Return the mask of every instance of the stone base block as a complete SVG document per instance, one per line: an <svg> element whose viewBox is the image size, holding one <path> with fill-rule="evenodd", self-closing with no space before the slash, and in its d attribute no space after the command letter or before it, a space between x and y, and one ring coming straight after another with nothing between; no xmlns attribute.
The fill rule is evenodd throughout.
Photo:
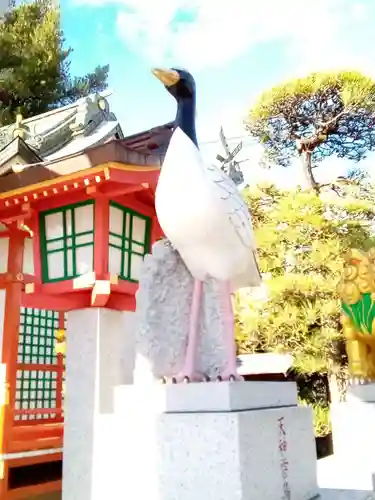
<svg viewBox="0 0 375 500"><path fill-rule="evenodd" d="M63 500L104 500L111 479L104 471L111 472L107 458L108 454L117 454L116 435L112 433L115 417L113 410L113 389L122 384L131 384L133 377L132 363L134 359L134 313L92 307L82 310L75 310L67 313L67 336L70 340L67 350L64 444L63 479ZM101 490L106 485L107 489Z"/></svg>
<svg viewBox="0 0 375 500"><path fill-rule="evenodd" d="M334 452L336 456L343 460L347 460L358 468L363 467L371 473L375 472L375 383L361 386L355 386L348 389L347 398L347 402L336 403L331 405L331 416L333 439Z"/></svg>
<svg viewBox="0 0 375 500"><path fill-rule="evenodd" d="M256 391L269 395L272 383L264 382L253 386L252 381L241 384L191 384L188 390L185 385L146 388L124 387L116 391L115 412L117 423L117 446L122 450L119 468L113 475L120 477L121 498L145 498L152 500L279 500L287 499L308 500L318 494L315 443L313 432L311 408L299 407L290 400L290 385L278 383L278 401L289 400L289 406L251 409L251 400L245 393L252 394ZM216 390L231 395L234 402L239 391L243 391L243 399L247 404L234 403L235 410L231 410L227 397L220 398L211 394ZM155 398L155 392L160 395L164 390L166 402L169 393L169 409L152 408L150 404ZM192 397L186 395L189 391L198 393L195 408L192 412ZM140 390L143 400L134 405L134 394L139 394ZM199 403L205 409L199 410ZM202 398L203 391L207 397Z"/></svg>
<svg viewBox="0 0 375 500"><path fill-rule="evenodd" d="M320 500L325 500L323 493L327 491L345 491L353 492L357 491L359 495L351 497L349 494L349 500L364 499L368 499L374 492L374 483L372 475L365 471L361 467L357 468L354 463L347 460L339 459L341 457L334 455L318 460L317 466L318 472L318 485L322 491ZM342 494L342 497L337 496L340 500L344 500L348 497Z"/></svg>
<svg viewBox="0 0 375 500"><path fill-rule="evenodd" d="M226 382L214 383L216 382L205 383L154 385L147 385L144 389L141 385L135 390L126 386L115 387L115 411L121 413L131 405L138 410L146 403L147 407L151 407L158 413L191 412L205 412L247 410L277 407L296 406L298 401L296 384L292 382L257 382L238 382L234 383ZM145 390L147 394L147 400L145 400Z"/></svg>

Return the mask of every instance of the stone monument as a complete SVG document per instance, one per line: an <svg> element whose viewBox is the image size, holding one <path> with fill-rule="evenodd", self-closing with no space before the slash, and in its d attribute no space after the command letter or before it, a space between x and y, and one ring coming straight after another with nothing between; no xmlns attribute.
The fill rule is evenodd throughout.
<svg viewBox="0 0 375 500"><path fill-rule="evenodd" d="M313 435L311 408L298 406L296 385L292 382L236 382L217 381L216 377L225 362L220 315L220 301L214 281L205 282L205 297L200 319L201 339L198 358L199 370L211 380L205 383L161 384L160 379L181 370L188 334L188 316L194 279L186 268L180 256L167 241L162 240L154 244L151 255L146 256L140 277L135 324L136 339L135 344L136 357L134 385L118 387L115 391L114 411L117 419L117 442L123 450L119 467L127 471L126 482L122 481L123 498L127 498L135 488L140 498L156 500L254 500L311 499L317 494L315 439Z"/></svg>
<svg viewBox="0 0 375 500"><path fill-rule="evenodd" d="M195 81L186 70L156 70L152 71L178 103L175 127L162 167L155 195L155 205L159 223L167 239L154 244L151 254L145 257L140 275L135 321L135 370L134 385L119 387L115 390L114 412L121 419L122 465L129 472L124 486L122 481L123 498L134 497L158 500L275 500L289 499L308 500L317 495L316 457L311 408L298 406L296 384L288 382L243 382L237 373L231 292L245 286L260 286L261 280L249 210L232 180L216 167L204 164L199 149L195 131ZM155 379L162 379L165 383L157 383Z"/></svg>

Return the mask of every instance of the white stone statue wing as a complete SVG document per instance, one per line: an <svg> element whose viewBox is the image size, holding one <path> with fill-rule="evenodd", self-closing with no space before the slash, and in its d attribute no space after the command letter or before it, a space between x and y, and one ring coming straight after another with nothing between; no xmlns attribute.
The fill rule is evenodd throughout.
<svg viewBox="0 0 375 500"><path fill-rule="evenodd" d="M214 187L217 193L223 212L227 215L229 220L243 244L247 247L255 249L256 247L253 231L250 213L248 208L243 198L236 185L228 175L215 165L211 164L207 164L205 170L207 172L208 180Z"/></svg>
<svg viewBox="0 0 375 500"><path fill-rule="evenodd" d="M166 219L169 223L174 213L173 207L180 206L185 207L187 212L205 210L203 200L207 203L211 203L211 208L223 217L222 224L223 231L230 224L242 245L249 248L256 249L250 213L244 200L236 185L229 176L218 167L205 161L200 151L191 140L181 129L177 128L173 133L163 165L156 194L156 204L159 220ZM196 201L194 204L194 192Z"/></svg>

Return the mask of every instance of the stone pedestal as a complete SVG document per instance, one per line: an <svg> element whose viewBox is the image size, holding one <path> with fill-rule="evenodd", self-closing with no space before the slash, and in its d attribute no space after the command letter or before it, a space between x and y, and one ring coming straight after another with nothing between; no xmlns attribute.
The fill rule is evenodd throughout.
<svg viewBox="0 0 375 500"><path fill-rule="evenodd" d="M64 445L63 500L89 500L103 498L100 494L101 480L108 461L106 454L101 452L102 443L107 441L105 435L110 438L112 447L116 447L116 441L111 434L113 422L113 392L115 386L132 383L134 364L134 340L133 313L91 308L67 313L67 352Z"/></svg>
<svg viewBox="0 0 375 500"><path fill-rule="evenodd" d="M350 387L347 392L347 398L346 402L336 403L331 405L331 416L333 439L334 452L337 459L351 465L352 469L361 470L368 474L369 479L375 471L375 384L368 384Z"/></svg>
<svg viewBox="0 0 375 500"><path fill-rule="evenodd" d="M115 412L117 448L112 464L112 486L116 499L183 500L279 500L285 499L306 500L313 498L317 494L316 457L311 408L297 406L297 391L294 383L274 382L251 382L229 383L214 383L162 386L120 387L115 390Z"/></svg>

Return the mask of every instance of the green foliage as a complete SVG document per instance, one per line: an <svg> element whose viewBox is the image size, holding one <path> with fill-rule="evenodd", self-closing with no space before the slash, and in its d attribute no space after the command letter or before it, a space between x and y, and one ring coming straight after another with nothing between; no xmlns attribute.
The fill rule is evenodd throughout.
<svg viewBox="0 0 375 500"><path fill-rule="evenodd" d="M328 405L318 404L311 404L303 399L299 398L299 404L306 406L312 406L313 412L313 423L316 437L325 436L332 431L330 419L330 413Z"/></svg>
<svg viewBox="0 0 375 500"><path fill-rule="evenodd" d="M72 49L65 49L63 33L60 29L60 14L59 9L51 4L49 0L37 0L30 3L25 3L11 9L4 17L0 25L0 44L1 48L0 63L0 126L14 121L16 112L21 112L24 118L47 111L54 107L71 102L94 91L99 91L105 89L109 67L98 67L91 73L83 77L71 78L69 71L69 57Z"/></svg>
<svg viewBox="0 0 375 500"><path fill-rule="evenodd" d="M264 145L268 159L284 166L288 166L292 157L298 153L307 152L311 154L313 164L330 155L335 155L357 161L363 159L369 150L375 149L375 81L355 71L340 71L342 72L314 73L306 77L287 82L263 93L250 111L245 124L248 131Z"/></svg>
<svg viewBox="0 0 375 500"><path fill-rule="evenodd" d="M268 119L272 116L281 115L285 113L285 106L289 106L295 103L299 103L301 99L310 99L316 97L324 97L325 92L329 94L334 89L340 96L343 105L349 107L357 107L366 108L372 110L374 106L375 82L371 79L356 71L342 71L344 72L313 73L304 78L300 78L275 87L270 90L263 93L250 113L250 119Z"/></svg>
<svg viewBox="0 0 375 500"><path fill-rule="evenodd" d="M326 193L319 196L309 191L279 191L273 185L245 192L253 217L261 270L264 274L268 297L255 297L240 291L236 301L237 327L237 338L241 352L287 352L295 355L295 370L305 373L339 371L344 362L341 329L339 320L340 310L336 289L342 270L342 256L350 247L370 248L374 242L371 236L371 223L375 213L375 206L372 199L357 198L358 188L351 184L344 197Z"/></svg>

